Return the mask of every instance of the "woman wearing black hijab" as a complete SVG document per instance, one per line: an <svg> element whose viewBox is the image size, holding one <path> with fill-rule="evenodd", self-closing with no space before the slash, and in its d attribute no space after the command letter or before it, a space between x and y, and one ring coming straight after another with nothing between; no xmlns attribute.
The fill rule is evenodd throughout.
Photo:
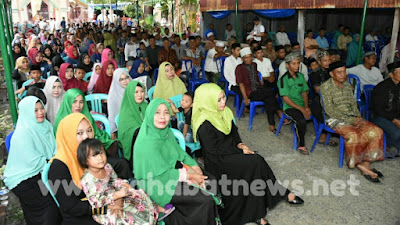
<svg viewBox="0 0 400 225"><path fill-rule="evenodd" d="M51 43L50 45L55 55L60 55L63 50L63 45L62 45L60 40L58 38L54 38Z"/></svg>
<svg viewBox="0 0 400 225"><path fill-rule="evenodd" d="M65 63L64 62L64 61L60 55L56 55L52 60L52 64L51 75L58 76L58 74L61 64Z"/></svg>
<svg viewBox="0 0 400 225"><path fill-rule="evenodd" d="M91 59L88 53L83 53L82 55L81 53L79 60L78 67L80 67L84 69L85 69L86 73L91 72L93 69L93 62L91 62Z"/></svg>
<svg viewBox="0 0 400 225"><path fill-rule="evenodd" d="M25 56L26 58L26 52L25 48L23 48L19 42L17 43L15 43L13 47L13 52L14 64L18 58L22 56Z"/></svg>
<svg viewBox="0 0 400 225"><path fill-rule="evenodd" d="M51 49L50 45L46 44L44 45L42 45L41 49L40 49L43 55L43 58L45 58L49 60L51 62L55 55L53 52L52 47Z"/></svg>

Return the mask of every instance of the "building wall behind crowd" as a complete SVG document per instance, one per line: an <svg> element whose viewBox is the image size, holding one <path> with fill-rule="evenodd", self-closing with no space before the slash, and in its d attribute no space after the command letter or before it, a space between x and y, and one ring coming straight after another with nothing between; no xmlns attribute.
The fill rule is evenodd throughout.
<svg viewBox="0 0 400 225"><path fill-rule="evenodd" d="M28 0L30 1L22 0L12 0L12 15L14 23L18 22L21 23L25 21L35 22L39 18L36 18L37 13L35 12L39 11L39 17L48 20L53 17L58 22L62 21L63 16L66 20L66 22L80 22L87 18L87 9L79 5L74 1L70 2L69 0L44 0L40 1L36 0Z"/></svg>
<svg viewBox="0 0 400 225"><path fill-rule="evenodd" d="M360 31L362 16L362 9L318 9L314 10L306 10L305 27L307 29L312 29L316 33L322 27L326 29L327 31L332 32L336 30L339 24L342 24L350 27L352 31L357 33ZM296 14L292 16L284 18L269 18L260 16L252 11L242 12L238 12L239 24L239 29L241 33L244 31L247 23L252 23L253 18L257 16L260 18L267 31L273 32L277 32L280 25L284 25L286 29L286 32L292 32L297 33L298 16L298 12L296 9ZM366 32L373 28L377 28L383 32L386 27L392 28L394 15L394 9L367 9L366 25L365 26ZM208 12L203 12L204 30L208 29L208 24L213 23L217 33L217 39L224 39L224 31L226 28L226 24L229 23L233 25L233 29L236 29L235 24L235 13L233 12L225 18L220 20L213 17Z"/></svg>

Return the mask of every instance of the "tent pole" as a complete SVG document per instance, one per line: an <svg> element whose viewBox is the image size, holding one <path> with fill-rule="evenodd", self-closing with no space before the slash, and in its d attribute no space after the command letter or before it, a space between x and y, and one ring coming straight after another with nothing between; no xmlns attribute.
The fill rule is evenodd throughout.
<svg viewBox="0 0 400 225"><path fill-rule="evenodd" d="M172 22L171 20L172 24L172 31L175 32L174 19L174 14L175 6L175 2L176 1L172 0L172 11L171 9L172 13Z"/></svg>
<svg viewBox="0 0 400 225"><path fill-rule="evenodd" d="M236 28L236 39L238 43L240 43L240 39L239 35L240 37L239 33L240 34L239 30L239 26L238 11L238 0L236 0L235 5L235 14L236 26L235 30Z"/></svg>
<svg viewBox="0 0 400 225"><path fill-rule="evenodd" d="M18 117L15 99L14 95L14 91L12 82L10 62L10 55L8 54L7 45L4 22L4 18L2 15L4 15L5 6L4 4L4 0L1 0L0 5L0 10L1 14L0 19L0 41L1 55L2 55L5 74L6 84L11 112L11 114L14 125L16 124Z"/></svg>
<svg viewBox="0 0 400 225"><path fill-rule="evenodd" d="M362 20L360 32L360 37L358 49L356 61L356 65L358 65L360 61L361 54L363 43L364 30L365 24L366 14L368 2L368 0L365 0L364 2L364 6Z"/></svg>
<svg viewBox="0 0 400 225"><path fill-rule="evenodd" d="M8 51L7 51L10 57L13 58L12 46L11 44L13 39L11 35L11 32L12 28L10 28L9 20L9 16L7 7L4 0L2 0L3 4L2 9L2 16L4 15L3 19L6 32L7 37L6 42L7 40ZM15 61L11 60L10 61L11 68L14 68L14 62Z"/></svg>
<svg viewBox="0 0 400 225"><path fill-rule="evenodd" d="M300 45L301 50L301 54L303 53L304 49L304 41L305 23L304 17L305 15L305 10L299 10L298 13L298 31L297 38L298 42Z"/></svg>
<svg viewBox="0 0 400 225"><path fill-rule="evenodd" d="M400 8L396 8L395 11L393 25L391 39L389 47L390 46L389 52L390 50L389 56L388 63L392 63L394 61L394 57L397 44L398 33L399 29L399 24Z"/></svg>

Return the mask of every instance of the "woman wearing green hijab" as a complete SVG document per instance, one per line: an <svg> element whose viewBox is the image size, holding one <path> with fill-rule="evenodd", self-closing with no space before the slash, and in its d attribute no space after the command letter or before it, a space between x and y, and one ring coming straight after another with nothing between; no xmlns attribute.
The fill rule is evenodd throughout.
<svg viewBox="0 0 400 225"><path fill-rule="evenodd" d="M163 99L155 99L150 102L147 108L144 119L134 146L134 168L135 178L137 179L139 188L143 189L151 198L154 202L162 207L169 203L175 206L175 211L163 220L168 225L181 225L185 224L208 225L212 225L217 224L216 220L217 216L217 207L212 197L202 192L196 187L190 187L188 183L196 184L203 186L206 178L202 173L195 160L190 157L185 151L180 148L169 126L169 122L171 114L171 110L167 101ZM176 169L180 167L184 168Z"/></svg>
<svg viewBox="0 0 400 225"><path fill-rule="evenodd" d="M360 35L357 33L353 35L353 37L352 42L350 42L347 48L348 49L347 51L346 66L356 66L357 55L358 51ZM363 48L360 55L360 58L359 63L361 63L363 62L362 57L364 54Z"/></svg>
<svg viewBox="0 0 400 225"><path fill-rule="evenodd" d="M258 224L269 224L264 218L265 217L267 208L272 208L282 200L285 199L292 204L302 204L303 202L300 198L291 193L277 182L274 173L264 159L242 142L236 126L233 121L233 113L225 104L226 99L223 91L218 85L210 83L202 85L196 89L194 101L192 122L193 128L193 137L201 142L206 170L221 179L222 175L226 176L230 180L244 180L250 183L256 180L263 181L267 184L263 190L264 195L260 195L259 192L253 193L251 189L249 194L241 190L236 196L223 194L222 198L225 208L220 212L222 221L222 224L239 225L254 222ZM232 186L228 186L230 193L238 190L232 190ZM275 189L265 188L273 184ZM226 185L220 183L220 185L226 189Z"/></svg>
<svg viewBox="0 0 400 225"><path fill-rule="evenodd" d="M118 158L118 141L113 140L105 131L99 129L89 111L88 105L85 100L84 93L79 89L74 88L68 90L65 94L62 102L54 121L54 132L56 135L58 126L61 120L67 116L72 113L81 113L86 116L93 127L95 136L96 139L100 140L103 144L109 157L108 156L108 161L113 167L116 171L119 177L125 179L132 178L133 175L126 160Z"/></svg>
<svg viewBox="0 0 400 225"><path fill-rule="evenodd" d="M133 146L136 139L146 111L147 104L144 100L145 93L143 85L137 81L131 81L127 86L122 99L121 107L119 116L118 127L118 137L121 143L124 150L123 153L125 158L129 161L129 165L133 171L133 156L132 158Z"/></svg>
<svg viewBox="0 0 400 225"><path fill-rule="evenodd" d="M168 62L164 62L160 65L159 69L158 76L154 91L153 98L159 98L168 99L172 97L178 95L183 94L188 91L187 90L184 83L182 82L180 78L176 75L174 67Z"/></svg>

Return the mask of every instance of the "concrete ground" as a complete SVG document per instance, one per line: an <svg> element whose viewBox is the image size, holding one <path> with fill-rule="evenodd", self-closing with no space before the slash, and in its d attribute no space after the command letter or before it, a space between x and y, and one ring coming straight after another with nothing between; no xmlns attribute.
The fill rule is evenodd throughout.
<svg viewBox="0 0 400 225"><path fill-rule="evenodd" d="M240 120L236 120L242 140L253 150L258 151L265 159L273 170L277 178L282 183L288 182L289 189L298 194L305 200L305 205L298 207L283 202L273 209L269 210L267 218L271 224L288 225L331 225L335 224L358 225L400 225L400 158L373 163L372 166L384 174L380 184L372 183L363 177L358 169L349 169L345 164L342 169L338 167L339 147L329 147L318 144L311 155L302 155L293 150L293 135L290 131L290 125L284 125L278 137L268 131L267 116L258 110L258 115L254 118L252 131L248 130L249 113ZM306 147L311 148L315 138L313 124L309 123L307 128L306 141ZM233 98L230 98L227 104L234 112L233 103ZM278 126L279 120L276 116L276 123ZM332 139L338 142L337 137Z"/></svg>

